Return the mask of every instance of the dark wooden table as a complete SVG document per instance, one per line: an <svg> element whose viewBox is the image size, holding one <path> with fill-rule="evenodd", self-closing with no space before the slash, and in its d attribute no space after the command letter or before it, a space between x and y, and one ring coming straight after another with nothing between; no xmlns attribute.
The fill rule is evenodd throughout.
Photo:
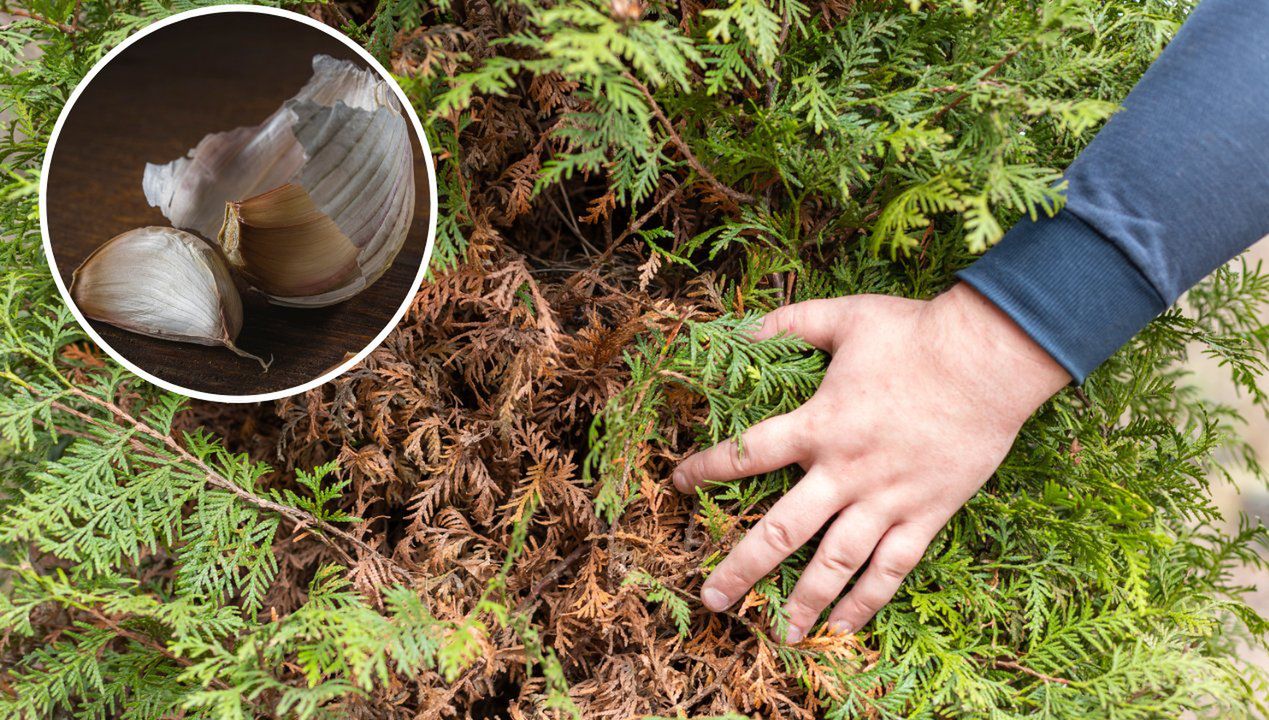
<svg viewBox="0 0 1269 720"><path fill-rule="evenodd" d="M56 269L69 288L72 272L96 247L122 232L147 225L170 225L160 212L146 203L141 184L146 162L165 163L182 156L206 134L259 123L302 86L311 75L311 58L319 52L365 65L348 47L315 29L290 20L253 13L230 13L194 18L174 24L136 42L100 72L78 100L61 132L50 164L47 203L50 236ZM413 286L427 238L428 177L418 138L414 137L416 212L405 245L388 272L368 289L344 303L321 309L290 309L267 304L246 306L238 346L274 362L266 374L255 361L237 356L227 349L152 339L92 320L92 326L113 349L155 376L193 390L234 396L283 390L312 380L364 349L387 324Z"/></svg>

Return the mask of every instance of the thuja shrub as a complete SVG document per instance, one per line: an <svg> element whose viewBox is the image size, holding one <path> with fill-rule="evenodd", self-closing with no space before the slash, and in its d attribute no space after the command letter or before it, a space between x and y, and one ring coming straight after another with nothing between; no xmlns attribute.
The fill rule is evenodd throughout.
<svg viewBox="0 0 1269 720"><path fill-rule="evenodd" d="M1245 604L1230 572L1266 546L1261 526L1222 520L1207 494L1209 478L1255 458L1235 440L1239 418L1192 388L1184 363L1191 352L1214 354L1258 401L1267 330L1255 319L1269 282L1242 263L1221 270L1078 387L1062 391L1027 424L1000 470L941 533L890 605L859 633L780 644L781 607L811 549L784 563L731 612L712 615L695 601L701 579L797 476L787 470L679 497L665 477L685 453L796 406L815 389L826 360L793 339L746 340L757 314L797 299L867 292L929 298L1020 216L1050 214L1063 203L1060 175L1180 25L1191 3L1158 0L943 2L709 0L643 4L637 0L350 2L294 6L361 41L392 68L425 119L438 165L441 211L433 273L395 333L356 370L291 400L246 407L184 402L127 374L87 341L59 300L39 247L36 188L43 144L71 88L106 50L155 18L191 7L185 0L23 4L0 30L3 165L0 450L0 716L17 718L484 717L1102 718L1249 717L1265 712L1266 678L1236 662L1239 641L1263 642L1267 623Z"/></svg>

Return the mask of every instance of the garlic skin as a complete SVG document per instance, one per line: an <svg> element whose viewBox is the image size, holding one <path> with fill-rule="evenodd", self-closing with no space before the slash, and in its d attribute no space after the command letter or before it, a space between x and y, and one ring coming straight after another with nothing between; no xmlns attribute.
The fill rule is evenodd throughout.
<svg viewBox="0 0 1269 720"><path fill-rule="evenodd" d="M349 299L374 282L388 269L403 245L414 214L415 178L409 127L397 98L383 79L346 61L320 55L313 59L314 75L302 89L261 124L206 136L188 155L165 165L147 165L142 183L147 199L175 225L219 241L236 268L277 305L319 308ZM344 265L345 242L356 250L356 272L333 272ZM339 248L339 257L322 259L304 254L328 247ZM305 272L282 268L281 257L291 257ZM270 233L251 220L267 214ZM320 234L318 238L303 242L299 236L310 229Z"/></svg>
<svg viewBox="0 0 1269 720"><path fill-rule="evenodd" d="M73 273L70 294L76 306L85 316L154 338L225 347L242 356L257 360L267 369L264 360L238 349L234 343L242 326L242 302L228 268L216 250L194 235L172 228L151 226L126 232L113 238L95 250Z"/></svg>

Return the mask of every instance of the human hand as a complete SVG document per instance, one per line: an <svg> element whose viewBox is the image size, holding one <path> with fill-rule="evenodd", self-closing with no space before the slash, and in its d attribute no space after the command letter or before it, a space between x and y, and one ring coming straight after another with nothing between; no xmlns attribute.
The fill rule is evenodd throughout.
<svg viewBox="0 0 1269 720"><path fill-rule="evenodd" d="M867 560L867 568L829 616L830 627L839 632L857 632L894 594L940 528L980 488L1004 458L1023 422L1048 398L1072 380L1069 374L991 302L963 282L929 302L869 294L809 301L780 308L766 316L755 340L788 332L833 355L824 379L814 396L796 411L762 421L741 435L741 451L732 440L684 459L672 476L678 490L689 493L710 481L729 481L799 463L806 475L759 521L705 581L700 595L706 607L718 612L737 602L753 585L830 522L816 552L784 605L788 621L786 642L799 642Z"/></svg>

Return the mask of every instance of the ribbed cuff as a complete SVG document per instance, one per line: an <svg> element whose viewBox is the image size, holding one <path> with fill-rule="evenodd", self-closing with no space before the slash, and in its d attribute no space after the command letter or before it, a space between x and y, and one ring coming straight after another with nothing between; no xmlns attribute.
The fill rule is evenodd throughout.
<svg viewBox="0 0 1269 720"><path fill-rule="evenodd" d="M1117 247L1076 216L1065 210L1052 217L1033 222L1027 218L1016 224L996 246L957 275L1008 314L1079 383L1168 306L1136 266Z"/></svg>

